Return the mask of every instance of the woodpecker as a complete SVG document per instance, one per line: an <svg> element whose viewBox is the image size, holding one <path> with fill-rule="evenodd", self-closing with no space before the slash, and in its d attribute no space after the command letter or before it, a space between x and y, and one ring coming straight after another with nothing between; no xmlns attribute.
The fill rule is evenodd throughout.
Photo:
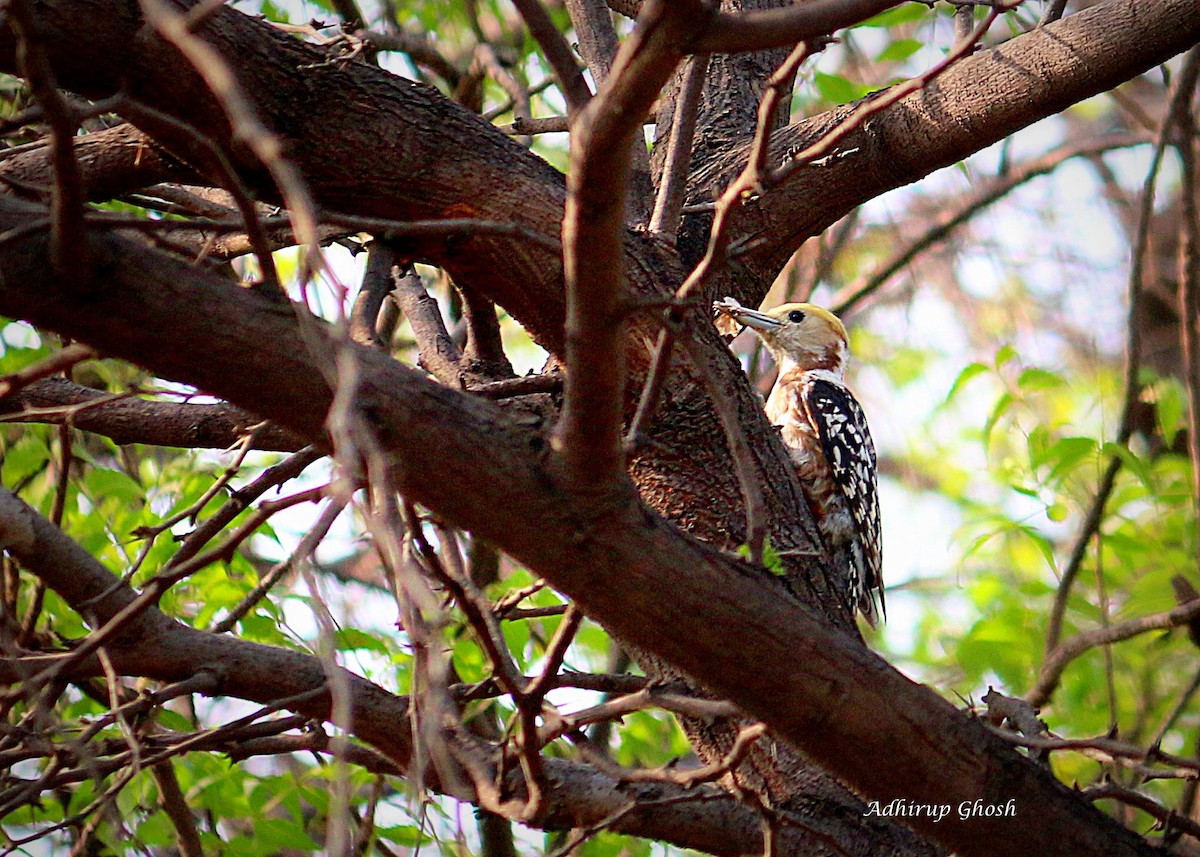
<svg viewBox="0 0 1200 857"><path fill-rule="evenodd" d="M876 454L863 409L843 382L849 355L847 333L841 321L829 311L808 303L787 303L763 313L740 305L730 297L712 304L720 330L731 333L730 323L751 328L768 348L778 367L778 376L766 403L766 416L776 425L798 471L811 512L828 546L846 565L848 572L848 607L858 609L874 628L881 614L886 617L881 569L881 531L878 499Z"/></svg>

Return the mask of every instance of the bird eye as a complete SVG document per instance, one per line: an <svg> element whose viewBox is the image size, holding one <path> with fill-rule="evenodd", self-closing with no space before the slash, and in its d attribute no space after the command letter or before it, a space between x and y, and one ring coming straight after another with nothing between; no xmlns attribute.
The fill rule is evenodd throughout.
<svg viewBox="0 0 1200 857"><path fill-rule="evenodd" d="M798 310L794 310L789 312L787 317L789 322L798 323L804 320L805 316L804 312Z"/></svg>

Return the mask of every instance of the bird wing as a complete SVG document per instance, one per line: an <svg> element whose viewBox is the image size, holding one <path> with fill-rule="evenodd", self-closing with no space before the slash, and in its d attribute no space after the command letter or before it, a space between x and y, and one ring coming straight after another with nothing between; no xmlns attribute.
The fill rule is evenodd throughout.
<svg viewBox="0 0 1200 857"><path fill-rule="evenodd" d="M880 610L884 609L881 569L881 531L876 472L876 454L863 409L845 386L821 379L815 379L806 385L803 396L812 424L817 427L822 448L832 471L833 479L844 498L854 522L858 536L852 546L852 554L861 594L860 608L870 620L875 612L875 599L878 598Z"/></svg>

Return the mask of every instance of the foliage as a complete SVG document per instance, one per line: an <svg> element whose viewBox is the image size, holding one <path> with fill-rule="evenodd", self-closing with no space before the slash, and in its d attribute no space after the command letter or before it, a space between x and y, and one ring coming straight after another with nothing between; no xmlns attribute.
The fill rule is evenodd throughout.
<svg viewBox="0 0 1200 857"><path fill-rule="evenodd" d="M853 315L854 378L877 431L886 480L885 512L900 558L889 569L889 627L869 640L885 657L953 701L979 701L990 686L1020 698L1038 685L1063 575L1110 461L1120 467L1066 603L1061 639L1175 608L1174 578L1196 579L1197 531L1188 436L1187 379L1144 372L1139 387L1155 418L1125 442L1119 435L1123 396L1120 345L1126 320L1111 312L1097 333L1072 317L1071 271L1086 269L1097 277L1098 302L1119 306L1121 278L1078 250L1073 234L1055 234L1036 260L1007 235L1046 227L1028 196L973 216L961 231L938 240ZM430 675L441 674L470 734L517 749L527 728L472 608L494 608L502 651L522 676L537 676L561 656L564 680L545 696L556 712L584 712L629 692L617 643L586 618L562 650L553 642L569 621L569 601L511 558L418 506L402 510L404 560L436 582L434 599L404 601L405 581L369 513L370 477L325 459L242 506L243 493L292 455L284 452L206 451L117 443L101 434L35 422L9 423L0 433L0 481L126 582L144 588L177 566L198 531L228 514L195 570L164 592L157 606L196 630L224 629L242 640L317 656L330 674L336 662L393 694L420 696ZM77 759L80 773L21 801L4 791L4 832L13 842L90 843L97 853L167 853L182 837L171 788L182 794L204 854L319 854L337 846L363 853L474 853L485 850L470 806L386 772L342 720L288 722L288 712L192 690L134 712L135 702L172 685L104 676L66 683L51 701L7 695L8 736L33 731L45 747L6 766L13 778L54 781L56 752ZM1194 642L1183 625L1092 649L1070 663L1042 713L1054 734L1082 738L1103 735L1189 757L1196 752ZM491 57L499 67L477 74L478 111L497 124L566 111L540 48L506 3L488 3L405 2L370 11L371 27L419 32L465 77ZM919 240L933 210L955 206L968 194L962 175L1002 179L1008 164L985 152L911 190L872 202L799 253L771 297L845 299L903 243ZM793 119L852 103L943 57L955 10L909 2L859 24L800 77L792 98ZM696 759L675 717L650 702L572 729L545 748L545 759L603 758L628 769L689 767ZM82 616L10 558L3 560L5 641L13 650L60 652L92 631ZM66 370L77 385L161 400L204 402L204 391L176 385L118 360L96 358ZM273 255L292 295L318 288L328 318L337 321L349 306L333 280L358 280L362 236L345 235L328 252L330 278L303 285L300 255L283 249ZM1054 771L1064 782L1090 785L1109 777L1178 807L1184 780L1143 781L1145 772L1077 753L1055 753ZM0 327L0 379L37 366L69 343L15 320ZM591 856L679 853L678 848L593 829L574 852ZM419 269L454 335L468 326L463 297L442 271ZM1040 128L1058 144L1124 118L1108 104ZM534 368L544 354L511 317L501 314L502 333L517 369ZM299 8L263 1L258 10L277 23L306 21L316 9L330 23L345 5L321 0ZM379 55L385 67L421 78L453 97L462 88L399 52ZM567 852L569 833L521 829L517 851ZM1129 197L1138 184L1109 159L1091 180ZM156 763L89 771L87 762L119 755L167 751ZM417 366L419 336L407 322L396 331L392 356ZM318 515L345 503L317 552L300 550ZM27 108L30 94L9 77L0 88L0 117ZM569 156L560 135L529 140L532 150L564 170ZM273 724L288 737L328 737L294 752L265 748ZM107 203L108 209L153 218L172 215L142 198ZM764 357L735 343L754 381L770 380ZM1022 7L1006 18L1015 33L1034 26L1033 13ZM776 577L789 569L769 542L763 564ZM925 509L936 521L915 535L910 520ZM264 735L236 731L253 714ZM555 4L552 19L566 32L571 19ZM1057 261L1057 287L1037 276ZM1054 175L1051 196L1068 185Z"/></svg>

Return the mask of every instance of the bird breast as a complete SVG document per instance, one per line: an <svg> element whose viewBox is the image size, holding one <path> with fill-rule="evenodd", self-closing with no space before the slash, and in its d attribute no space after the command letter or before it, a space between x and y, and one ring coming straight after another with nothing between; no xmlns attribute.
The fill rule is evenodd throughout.
<svg viewBox="0 0 1200 857"><path fill-rule="evenodd" d="M810 421L804 403L804 381L802 373L784 373L778 380L767 401L765 411L768 418L780 431L782 441L788 449L809 503L825 536L836 544L851 540L855 531L854 522L836 481L832 468L825 455L818 430Z"/></svg>

